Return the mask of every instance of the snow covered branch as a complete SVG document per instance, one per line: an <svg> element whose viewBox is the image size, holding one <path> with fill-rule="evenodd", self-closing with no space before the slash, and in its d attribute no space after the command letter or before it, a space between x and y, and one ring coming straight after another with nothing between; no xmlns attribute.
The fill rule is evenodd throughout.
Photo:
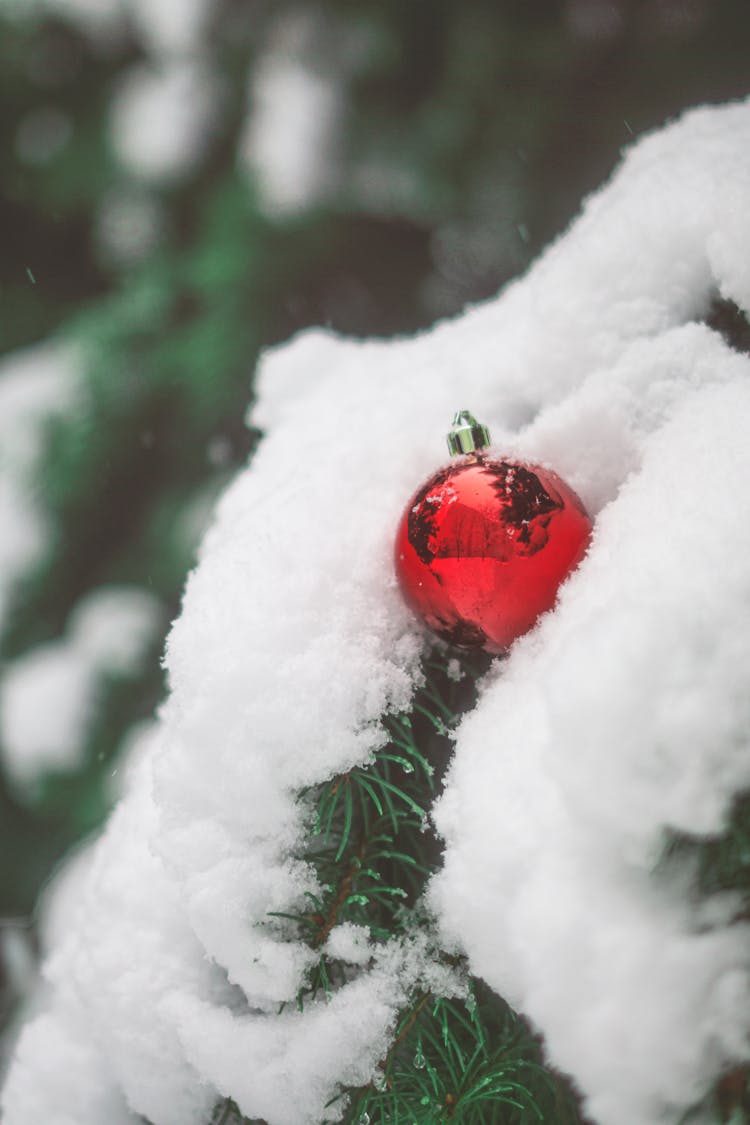
<svg viewBox="0 0 750 1125"><path fill-rule="evenodd" d="M471 968L536 1024L554 1063L571 1073L599 1125L675 1125L726 1068L750 1057L750 941L733 896L697 897L689 866L660 862L671 832L708 837L725 831L735 796L750 785L748 670L750 659L750 513L748 509L750 362L702 321L717 294L750 314L750 103L698 110L638 144L564 237L497 299L414 339L357 343L310 331L265 359L254 422L267 432L258 454L223 496L166 652L171 688L151 750L138 762L128 791L67 895L47 965L47 1004L22 1033L2 1098L5 1125L44 1120L81 1125L124 1125L140 1113L156 1125L205 1125L220 1096L273 1125L313 1125L341 1112L340 1089L370 1083L393 1041L403 1000L424 970L409 950L340 940L348 981L298 1012L292 1006L317 955L305 940L281 940L268 925L269 914L298 913L321 889L301 847L309 825L298 793L368 764L389 739L386 718L410 708L428 642L399 599L390 559L397 518L414 487L440 463L442 433L457 407L481 411L502 451L550 463L576 489L597 519L591 550L550 614L482 681L478 703L458 730L454 760L433 816L445 843L444 867L431 884L430 901L447 947L466 954Z"/></svg>

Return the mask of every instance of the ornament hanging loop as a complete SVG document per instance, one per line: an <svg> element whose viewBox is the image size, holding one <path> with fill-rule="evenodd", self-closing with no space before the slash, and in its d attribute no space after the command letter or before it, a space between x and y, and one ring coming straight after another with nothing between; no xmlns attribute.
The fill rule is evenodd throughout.
<svg viewBox="0 0 750 1125"><path fill-rule="evenodd" d="M450 455L455 456L481 452L490 445L490 436L489 429L478 421L468 410L461 410L455 415L451 429L446 436Z"/></svg>

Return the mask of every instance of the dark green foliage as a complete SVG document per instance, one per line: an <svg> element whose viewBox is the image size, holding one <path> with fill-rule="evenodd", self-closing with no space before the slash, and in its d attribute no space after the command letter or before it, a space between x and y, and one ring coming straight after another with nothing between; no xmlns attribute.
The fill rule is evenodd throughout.
<svg viewBox="0 0 750 1125"><path fill-rule="evenodd" d="M560 1079L543 1066L538 1046L508 1006L475 982L466 1002L437 998L427 993L420 994L399 1021L393 1047L386 1058L382 1079L358 1096L345 1120L358 1123L368 1120L374 1125L441 1125L448 1122L476 1125L519 1125L535 1122L554 1122L558 1125L573 1125L580 1121L574 1099Z"/></svg>

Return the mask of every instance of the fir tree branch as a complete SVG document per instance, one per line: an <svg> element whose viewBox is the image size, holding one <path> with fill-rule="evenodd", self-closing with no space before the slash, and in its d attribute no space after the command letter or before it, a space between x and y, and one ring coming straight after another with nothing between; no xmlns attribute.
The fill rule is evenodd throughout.
<svg viewBox="0 0 750 1125"><path fill-rule="evenodd" d="M372 760L299 795L309 810L311 837L300 857L312 864L325 893L308 895L311 911L273 915L288 924L296 924L298 938L321 953L297 998L298 1007L328 996L352 975L345 964L322 952L334 928L345 920L366 927L375 945L422 931L428 920L416 908L427 881L440 864L440 850L424 815L438 790L453 747L447 733L459 714L475 699L475 680L487 662L466 660L468 673L457 682L438 665L427 666L427 682L414 701L411 713L385 718L390 740L373 754ZM414 992L398 1016L394 1037L377 1068L382 1078L358 1089L342 1089L330 1105L346 1100L343 1122L353 1125L371 1121L375 1125L493 1125L526 1125L543 1120L553 1125L577 1125L580 1121L575 1098L558 1077L542 1067L538 1045L504 1001L476 983L467 1001L448 1001L426 988ZM441 955L445 964L461 970L462 960ZM225 1125L248 1124L230 1115Z"/></svg>
<svg viewBox="0 0 750 1125"><path fill-rule="evenodd" d="M412 1008L392 1043L384 1059L379 1063L379 1067L386 1075L394 1055L408 1035L431 998L431 992L425 991L420 994L418 999ZM391 1080L385 1078L389 1085Z"/></svg>
<svg viewBox="0 0 750 1125"><path fill-rule="evenodd" d="M318 948L324 945L336 923L343 908L352 892L353 883L362 866L366 850L366 839L363 835L357 854L351 861L349 867L340 884L338 891L327 915L323 920L318 933L313 941L313 948Z"/></svg>

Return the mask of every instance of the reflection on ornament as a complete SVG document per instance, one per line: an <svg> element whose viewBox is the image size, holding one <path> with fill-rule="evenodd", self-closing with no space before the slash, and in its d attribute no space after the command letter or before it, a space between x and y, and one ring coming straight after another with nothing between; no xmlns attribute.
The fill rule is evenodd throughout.
<svg viewBox="0 0 750 1125"><path fill-rule="evenodd" d="M559 586L583 557L591 535L591 521L576 493L550 469L537 465L488 457L483 451L489 444L489 432L466 411L458 413L448 439L449 449L459 458L434 474L414 495L401 519L396 538L395 556L397 576L406 601L428 626L447 642L463 648L482 648L495 654L502 651L534 625L540 615L553 606Z"/></svg>

